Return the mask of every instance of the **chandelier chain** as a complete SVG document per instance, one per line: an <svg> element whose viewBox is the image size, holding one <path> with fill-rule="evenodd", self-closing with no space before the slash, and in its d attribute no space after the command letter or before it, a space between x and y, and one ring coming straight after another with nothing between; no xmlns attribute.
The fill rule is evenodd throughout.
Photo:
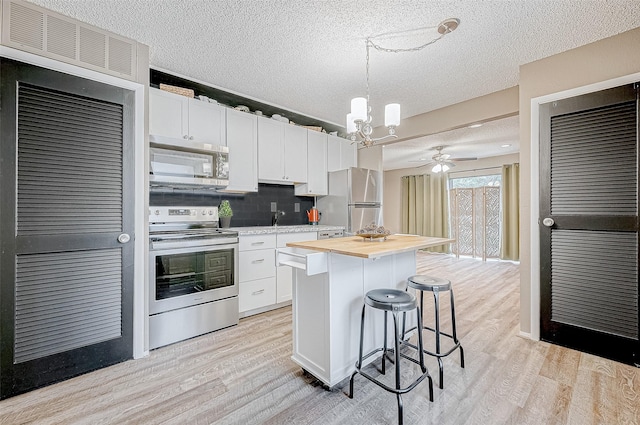
<svg viewBox="0 0 640 425"><path fill-rule="evenodd" d="M400 48L396 49L386 48L371 41L371 38L367 38L367 47L371 46L375 48L376 50L389 53L393 53L412 52L419 51L436 42L443 38L446 33L444 33L432 40L431 40L424 44L416 47L408 48L403 48L405 49Z"/></svg>

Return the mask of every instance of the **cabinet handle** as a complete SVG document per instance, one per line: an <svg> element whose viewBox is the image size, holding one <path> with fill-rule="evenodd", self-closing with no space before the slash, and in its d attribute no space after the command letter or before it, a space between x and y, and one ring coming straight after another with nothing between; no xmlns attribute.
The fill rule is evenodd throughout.
<svg viewBox="0 0 640 425"><path fill-rule="evenodd" d="M190 135L189 140L193 140L194 138L195 137L191 136Z"/></svg>
<svg viewBox="0 0 640 425"><path fill-rule="evenodd" d="M183 135L183 139L186 139L184 140L188 139L188 135Z"/></svg>
<svg viewBox="0 0 640 425"><path fill-rule="evenodd" d="M252 295L259 295L263 293L264 291L264 289L260 289L260 290L252 292Z"/></svg>
<svg viewBox="0 0 640 425"><path fill-rule="evenodd" d="M265 261L264 259L259 259L252 261L252 263L261 263Z"/></svg>
<svg viewBox="0 0 640 425"><path fill-rule="evenodd" d="M264 241L260 241L258 242L254 242L250 245L260 245L265 243Z"/></svg>

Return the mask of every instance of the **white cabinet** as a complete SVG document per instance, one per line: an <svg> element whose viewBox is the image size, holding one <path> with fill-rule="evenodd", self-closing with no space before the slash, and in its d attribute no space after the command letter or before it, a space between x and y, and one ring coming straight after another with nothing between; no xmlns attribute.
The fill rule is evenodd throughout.
<svg viewBox="0 0 640 425"><path fill-rule="evenodd" d="M327 164L328 172L336 171L350 168L351 167L357 167L357 144L349 140L335 136L329 134L327 144Z"/></svg>
<svg viewBox="0 0 640 425"><path fill-rule="evenodd" d="M277 266L277 273L276 298L277 303L285 302L291 300L292 292L293 271L291 267L287 266ZM318 232L302 232L300 233L295 233L277 234L277 249L285 248L287 243L313 240L317 239Z"/></svg>
<svg viewBox="0 0 640 425"><path fill-rule="evenodd" d="M306 165L307 149L307 140L306 129L267 118L260 117L258 121L258 156L259 160L258 167L259 172L258 176L260 181L276 183L299 183L307 181Z"/></svg>
<svg viewBox="0 0 640 425"><path fill-rule="evenodd" d="M328 194L327 156L327 134L311 130L307 130L307 184L296 185L295 190L295 195L300 196L322 196Z"/></svg>
<svg viewBox="0 0 640 425"><path fill-rule="evenodd" d="M284 143L285 173L287 180L296 183L302 183L307 182L307 166L306 162L307 154L307 129L301 127L288 124L284 124Z"/></svg>
<svg viewBox="0 0 640 425"><path fill-rule="evenodd" d="M227 108L157 89L151 87L149 95L149 132L154 135L187 140L200 143L207 143L215 145L225 145L226 125L225 114Z"/></svg>
<svg viewBox="0 0 640 425"><path fill-rule="evenodd" d="M239 236L239 311L242 316L251 314L242 314L267 307L276 303L276 274L275 257L276 235L272 234L262 235Z"/></svg>
<svg viewBox="0 0 640 425"><path fill-rule="evenodd" d="M229 149L229 184L224 191L229 192L258 192L258 168L257 145L257 116L247 113L229 109L226 115L226 135L227 145Z"/></svg>

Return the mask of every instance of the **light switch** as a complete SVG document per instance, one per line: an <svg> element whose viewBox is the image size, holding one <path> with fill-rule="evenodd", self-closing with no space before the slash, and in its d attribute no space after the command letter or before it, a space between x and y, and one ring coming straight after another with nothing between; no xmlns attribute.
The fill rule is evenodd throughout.
<svg viewBox="0 0 640 425"><path fill-rule="evenodd" d="M300 212L300 203L294 203L294 212Z"/></svg>
<svg viewBox="0 0 640 425"><path fill-rule="evenodd" d="M271 202L271 212L277 212L277 202Z"/></svg>

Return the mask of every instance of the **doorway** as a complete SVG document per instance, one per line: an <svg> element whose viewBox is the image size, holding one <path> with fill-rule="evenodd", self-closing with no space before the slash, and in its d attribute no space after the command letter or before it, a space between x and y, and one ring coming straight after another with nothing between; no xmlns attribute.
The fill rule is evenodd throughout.
<svg viewBox="0 0 640 425"><path fill-rule="evenodd" d="M452 252L457 256L470 256L476 258L480 258L484 261L490 258L499 258L500 254L501 228L501 186L501 174L492 174L490 175L454 178L449 178L450 233L456 241L452 246Z"/></svg>
<svg viewBox="0 0 640 425"><path fill-rule="evenodd" d="M0 278L0 398L6 398L48 384L132 358L133 354L133 253L134 249L133 142L133 115L134 95L132 91L7 59L1 59L2 81L0 128L0 160L3 170L0 186L3 196L0 212L1 273Z"/></svg>
<svg viewBox="0 0 640 425"><path fill-rule="evenodd" d="M540 176L549 176L540 180L540 316L541 336L544 340L628 363L638 363L639 344L638 332L638 94L635 85L629 85L540 105Z"/></svg>

